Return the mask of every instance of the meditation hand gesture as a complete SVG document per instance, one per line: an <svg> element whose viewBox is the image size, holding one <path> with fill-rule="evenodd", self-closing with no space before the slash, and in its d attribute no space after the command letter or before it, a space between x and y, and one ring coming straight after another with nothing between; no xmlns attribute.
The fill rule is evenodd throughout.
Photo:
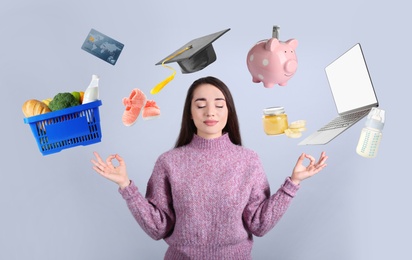
<svg viewBox="0 0 412 260"><path fill-rule="evenodd" d="M292 173L291 179L293 183L298 184L305 179L310 177L316 174L322 170L326 165L325 163L328 157L326 156L325 152L322 152L320 158L318 162L316 162L315 158L310 155L303 153L301 155L298 159ZM310 160L309 166L305 166L303 163L306 158Z"/></svg>
<svg viewBox="0 0 412 260"><path fill-rule="evenodd" d="M93 165L93 169L98 173L104 177L118 184L120 188L125 188L131 183L127 175L126 166L124 161L122 157L117 154L108 156L108 158L104 162L97 152L93 152L97 160L92 159L91 161ZM114 159L118 161L118 166L114 166L112 162Z"/></svg>

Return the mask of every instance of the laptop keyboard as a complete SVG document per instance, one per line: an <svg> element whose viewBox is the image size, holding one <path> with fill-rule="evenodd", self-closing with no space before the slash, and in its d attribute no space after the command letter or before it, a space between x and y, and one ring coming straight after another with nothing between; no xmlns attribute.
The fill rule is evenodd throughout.
<svg viewBox="0 0 412 260"><path fill-rule="evenodd" d="M340 128L347 127L355 123L364 116L370 112L369 108L368 110L358 111L360 112L355 112L351 114L345 115L340 116L334 119L323 127L319 129L319 131L323 131L327 130Z"/></svg>

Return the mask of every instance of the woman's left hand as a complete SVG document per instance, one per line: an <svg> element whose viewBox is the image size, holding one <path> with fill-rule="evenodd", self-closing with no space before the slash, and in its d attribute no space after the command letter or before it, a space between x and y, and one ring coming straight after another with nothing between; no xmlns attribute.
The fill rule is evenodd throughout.
<svg viewBox="0 0 412 260"><path fill-rule="evenodd" d="M296 164L293 170L291 178L292 182L298 185L301 181L314 175L321 171L322 169L326 167L326 163L325 163L328 157L325 153L326 152L322 152L320 157L318 161L316 162L315 158L310 155L303 153L301 155L298 159ZM309 159L310 163L306 167L303 163L305 159Z"/></svg>

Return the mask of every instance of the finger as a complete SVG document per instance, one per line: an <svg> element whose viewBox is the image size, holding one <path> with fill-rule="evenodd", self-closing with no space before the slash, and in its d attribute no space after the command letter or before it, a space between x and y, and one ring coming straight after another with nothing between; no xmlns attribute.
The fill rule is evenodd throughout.
<svg viewBox="0 0 412 260"><path fill-rule="evenodd" d="M326 160L329 158L326 156L322 159L322 163L321 161L322 164L326 164Z"/></svg>
<svg viewBox="0 0 412 260"><path fill-rule="evenodd" d="M91 159L91 161L94 166L92 167L98 167L100 164L96 161L93 159Z"/></svg>
<svg viewBox="0 0 412 260"><path fill-rule="evenodd" d="M314 157L310 155L306 155L306 159L307 157L310 161L310 165L314 165L316 161Z"/></svg>
<svg viewBox="0 0 412 260"><path fill-rule="evenodd" d="M117 154L114 154L110 155L108 158L107 156L106 162L109 167L113 169L116 168L114 164L113 165L113 161L114 159L119 160L117 157Z"/></svg>
<svg viewBox="0 0 412 260"><path fill-rule="evenodd" d="M318 171L319 171L325 167L326 167L326 164L323 162L319 162L315 165L315 169Z"/></svg>
<svg viewBox="0 0 412 260"><path fill-rule="evenodd" d="M94 152L94 156L95 155L97 160L91 159L92 164L94 165L93 168L94 170L100 174L104 173L106 166L102 159L97 152Z"/></svg>
<svg viewBox="0 0 412 260"><path fill-rule="evenodd" d="M314 174L316 174L323 170L325 166L326 167L327 166L325 165L320 166L318 169L317 167Z"/></svg>
<svg viewBox="0 0 412 260"><path fill-rule="evenodd" d="M115 155L109 155L111 156L107 157L106 162L109 167L113 167L112 161L115 157Z"/></svg>
<svg viewBox="0 0 412 260"><path fill-rule="evenodd" d="M115 157L118 161L119 163L119 165L124 165L125 164L123 159L120 155L116 154Z"/></svg>
<svg viewBox="0 0 412 260"><path fill-rule="evenodd" d="M93 152L93 154L94 154L96 158L99 163L103 163L103 161L99 154L97 152Z"/></svg>
<svg viewBox="0 0 412 260"><path fill-rule="evenodd" d="M296 164L298 165L303 164L304 158L305 160L306 155L307 154L303 153L298 157L297 163Z"/></svg>
<svg viewBox="0 0 412 260"><path fill-rule="evenodd" d="M320 154L319 161L325 158L326 154L324 151Z"/></svg>
<svg viewBox="0 0 412 260"><path fill-rule="evenodd" d="M95 170L97 173L101 174L102 172L98 166L94 166L92 167L94 171Z"/></svg>
<svg viewBox="0 0 412 260"><path fill-rule="evenodd" d="M326 156L323 152L323 154L319 160L319 162L320 164L324 164L328 158L328 156Z"/></svg>
<svg viewBox="0 0 412 260"><path fill-rule="evenodd" d="M103 167L103 163L101 159L100 160L98 159L96 160L92 159L90 160L94 166L99 168Z"/></svg>
<svg viewBox="0 0 412 260"><path fill-rule="evenodd" d="M92 170L94 170L100 174L103 172L101 168L100 164L92 160L93 164L94 164L92 168L94 169Z"/></svg>
<svg viewBox="0 0 412 260"><path fill-rule="evenodd" d="M93 169L100 175L107 178L108 174L103 170L96 166L93 166Z"/></svg>

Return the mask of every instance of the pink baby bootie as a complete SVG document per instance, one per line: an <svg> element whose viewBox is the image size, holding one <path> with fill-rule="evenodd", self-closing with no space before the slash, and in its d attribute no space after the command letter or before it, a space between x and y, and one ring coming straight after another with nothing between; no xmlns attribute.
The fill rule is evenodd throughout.
<svg viewBox="0 0 412 260"><path fill-rule="evenodd" d="M122 121L125 126L131 126L136 122L139 115L141 111L146 104L147 99L145 95L140 89L136 88L134 89L133 89L129 97L130 98L123 98L122 102L126 108L122 116Z"/></svg>
<svg viewBox="0 0 412 260"><path fill-rule="evenodd" d="M154 100L147 100L146 104L143 109L143 111L142 118L146 120L155 118L159 116L160 116L160 108L159 108Z"/></svg>

